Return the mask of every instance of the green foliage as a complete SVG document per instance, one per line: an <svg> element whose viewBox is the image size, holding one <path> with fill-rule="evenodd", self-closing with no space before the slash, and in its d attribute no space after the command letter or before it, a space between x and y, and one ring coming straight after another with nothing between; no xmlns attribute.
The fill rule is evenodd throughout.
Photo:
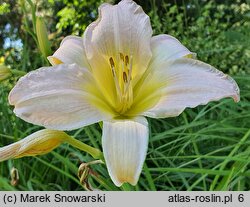
<svg viewBox="0 0 250 207"><path fill-rule="evenodd" d="M59 18L59 20L56 26L58 32L65 32L65 30L68 34L71 33L77 35L82 35L86 27L93 21L97 18L97 9L99 5L100 5L102 1L100 0L81 1L73 0L75 1L70 1L64 0L63 3L63 7L62 9L58 11L57 15Z"/></svg>
<svg viewBox="0 0 250 207"><path fill-rule="evenodd" d="M149 119L151 129L149 147L147 158L141 177L137 186L133 187L126 185L119 189L112 184L104 165L93 166L93 171L100 175L89 178L92 185L96 188L103 190L250 190L249 176L250 136L250 102L250 43L250 6L244 1L216 1L208 0L204 1L192 0L172 1L156 0L144 1L137 1L150 16L154 34L166 33L175 36L192 51L197 53L198 58L232 75L239 85L241 92L241 101L236 104L229 99L186 110L179 117L156 120ZM48 155L11 160L0 163L0 190L83 190L77 177L78 166L83 162L87 162L93 160L90 156L68 145L64 144ZM8 0L0 7L0 23L0 56L4 56L4 63L12 68L27 72L47 64L40 54L34 37L30 4L26 1L17 1ZM37 12L43 16L49 30L52 47L55 50L64 36L72 34L83 35L85 27L97 18L97 9L102 1L51 0L47 1L38 1ZM29 124L16 117L8 103L7 96L17 79L15 76L0 85L0 146L4 146L23 138L33 132L38 131L40 127ZM71 131L71 135L89 145L101 148L101 127L97 124L79 130ZM11 186L10 181L10 171L13 166L18 169L20 179L18 186ZM13 42L20 39L22 44L4 47L8 38ZM8 24L9 29L5 29Z"/></svg>
<svg viewBox="0 0 250 207"><path fill-rule="evenodd" d="M10 12L10 5L8 3L4 2L1 6L0 4L0 15L3 15Z"/></svg>
<svg viewBox="0 0 250 207"><path fill-rule="evenodd" d="M250 23L249 19L250 9L250 5L245 3L242 1L204 1L203 3L199 1L182 1L178 4L165 3L165 1L161 1L162 5L160 8L159 1L151 1L153 9L149 12L151 19L155 34L163 33L167 33L176 37L192 51L197 53L199 59L210 63L226 73L235 74L243 74L250 73L250 60L247 55L249 55Z"/></svg>

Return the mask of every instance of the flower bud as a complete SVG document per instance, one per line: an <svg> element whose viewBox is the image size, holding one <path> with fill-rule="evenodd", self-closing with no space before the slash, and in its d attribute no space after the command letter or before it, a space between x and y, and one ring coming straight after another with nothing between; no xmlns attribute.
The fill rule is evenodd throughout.
<svg viewBox="0 0 250 207"><path fill-rule="evenodd" d="M45 129L34 133L21 140L17 142L4 147L0 148L0 162L5 160L24 157L25 156L33 156L45 154L51 151L57 147L63 142L70 138L69 137L65 132L53 130Z"/></svg>
<svg viewBox="0 0 250 207"><path fill-rule="evenodd" d="M42 17L37 16L36 21L36 33L39 46L40 50L42 54L45 58L50 55L51 55L51 46L48 38L48 34L44 20Z"/></svg>
<svg viewBox="0 0 250 207"><path fill-rule="evenodd" d="M11 70L7 67L4 65L0 65L0 82L6 79L12 75Z"/></svg>

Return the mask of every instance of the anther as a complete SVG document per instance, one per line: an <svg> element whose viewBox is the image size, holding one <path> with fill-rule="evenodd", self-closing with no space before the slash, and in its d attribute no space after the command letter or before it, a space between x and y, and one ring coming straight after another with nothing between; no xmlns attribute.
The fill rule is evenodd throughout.
<svg viewBox="0 0 250 207"><path fill-rule="evenodd" d="M125 65L127 66L129 63L129 58L127 54L125 57Z"/></svg>
<svg viewBox="0 0 250 207"><path fill-rule="evenodd" d="M115 66L114 61L112 57L110 57L109 60L111 67L114 68Z"/></svg>
<svg viewBox="0 0 250 207"><path fill-rule="evenodd" d="M113 77L115 77L116 76L115 71L115 66L114 61L112 57L110 57L109 60L111 67L111 69Z"/></svg>
<svg viewBox="0 0 250 207"><path fill-rule="evenodd" d="M124 63L124 55L122 53L118 53L120 54L120 58Z"/></svg>
<svg viewBox="0 0 250 207"><path fill-rule="evenodd" d="M121 97L121 90L120 88L118 79L116 73L115 69L115 65L114 61L112 57L110 57L109 60L111 67L112 74L113 76L116 89L118 96Z"/></svg>
<svg viewBox="0 0 250 207"><path fill-rule="evenodd" d="M127 84L128 81L126 72L123 72L123 78L124 82L126 82Z"/></svg>

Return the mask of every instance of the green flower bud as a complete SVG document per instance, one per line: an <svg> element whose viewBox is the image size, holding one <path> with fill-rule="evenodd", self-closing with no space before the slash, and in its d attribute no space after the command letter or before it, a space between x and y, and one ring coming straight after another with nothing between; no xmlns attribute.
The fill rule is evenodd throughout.
<svg viewBox="0 0 250 207"><path fill-rule="evenodd" d="M50 55L51 55L51 46L48 38L48 34L44 20L42 17L37 17L36 20L36 33L39 46L39 48L42 54L45 58Z"/></svg>

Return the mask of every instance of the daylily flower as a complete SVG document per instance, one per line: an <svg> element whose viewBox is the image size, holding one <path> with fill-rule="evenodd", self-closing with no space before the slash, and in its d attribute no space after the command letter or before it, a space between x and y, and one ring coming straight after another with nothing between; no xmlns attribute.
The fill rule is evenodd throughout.
<svg viewBox="0 0 250 207"><path fill-rule="evenodd" d="M163 118L177 116L187 107L191 108L227 97L232 97L235 101L239 101L239 88L233 79L211 66L198 60L188 58L194 55L175 38L168 35L157 35L152 37L152 30L149 18L144 12L141 7L131 0L123 0L118 5L102 4L99 9L99 18L87 27L83 37L69 36L64 39L59 48L52 56L48 58L53 67L44 67L29 73L20 79L9 95L9 103L15 106L14 112L19 117L28 122L46 127L50 129L65 130L72 130L98 122L103 121L103 127L102 144L104 156L110 177L117 186L121 186L125 181L135 186L140 175L147 151L149 133L147 120L144 116L155 118Z"/></svg>

